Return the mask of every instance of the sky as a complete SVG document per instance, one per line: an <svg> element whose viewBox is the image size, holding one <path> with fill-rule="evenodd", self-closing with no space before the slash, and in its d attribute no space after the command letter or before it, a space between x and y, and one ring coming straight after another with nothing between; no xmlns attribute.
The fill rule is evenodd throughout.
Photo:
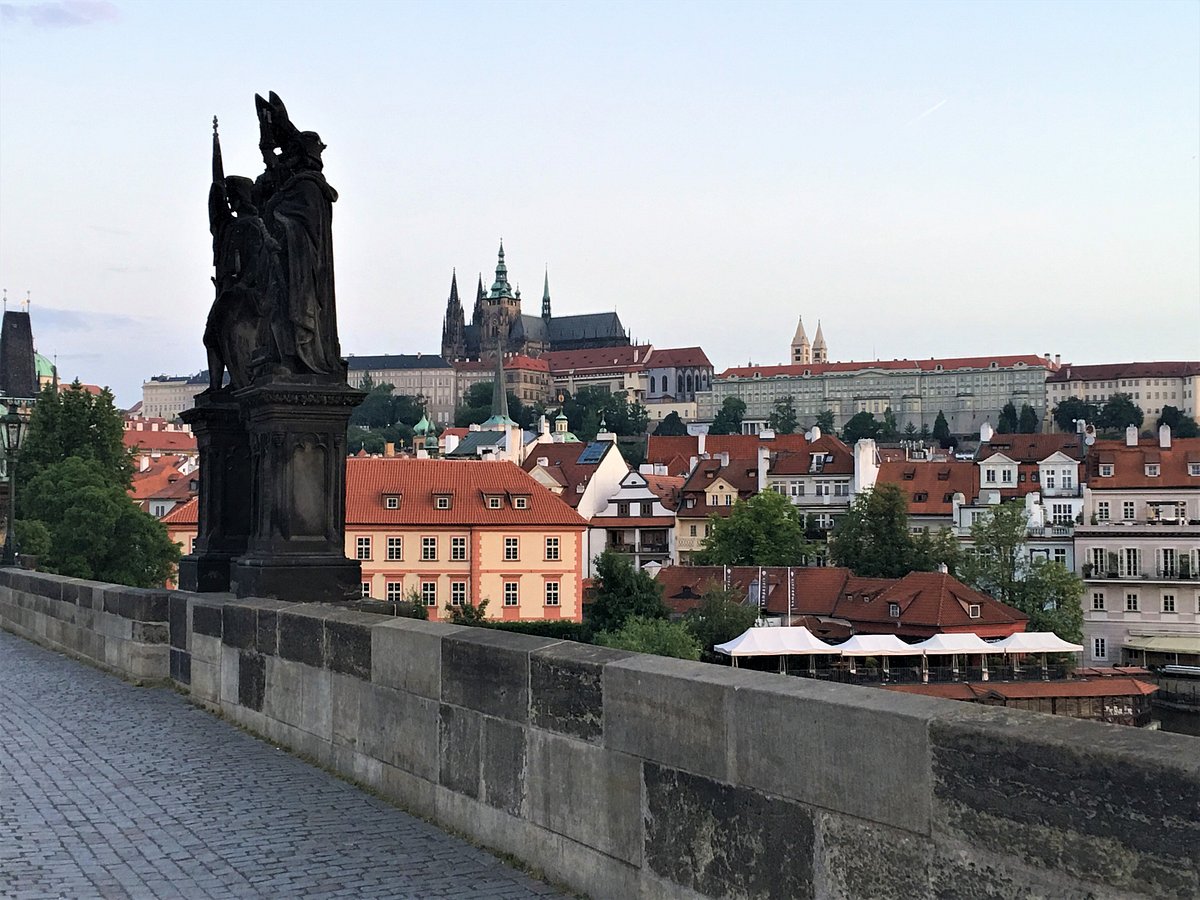
<svg viewBox="0 0 1200 900"><path fill-rule="evenodd" d="M1050 352L1077 364L1200 357L1200 2L714 3L692 2L138 2L134 0L0 0L0 284L14 306L28 294L37 350L56 359L62 376L113 387L120 405L133 405L151 375L194 373L206 365L201 339L213 288L206 201L211 175L211 120L218 115L226 173L259 174L254 93L279 92L298 128L322 134L326 177L341 195L333 210L338 316L343 354L437 353L452 269L470 307L478 272L491 284L499 239L527 312L537 312L546 270L556 315L616 310L634 339L661 347L702 345L715 367L785 362L799 315L812 338L819 320L835 361Z"/></svg>

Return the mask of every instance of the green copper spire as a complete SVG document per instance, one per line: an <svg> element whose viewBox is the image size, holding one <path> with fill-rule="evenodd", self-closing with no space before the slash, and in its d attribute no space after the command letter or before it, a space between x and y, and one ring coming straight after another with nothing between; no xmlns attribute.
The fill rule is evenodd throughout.
<svg viewBox="0 0 1200 900"><path fill-rule="evenodd" d="M495 280L488 296L493 299L514 297L508 281L503 244L501 238L498 254L498 261L495 272Z"/></svg>
<svg viewBox="0 0 1200 900"><path fill-rule="evenodd" d="M503 343L497 347L496 370L493 386L492 414L483 424L483 428L494 428L504 426L517 426L515 422L510 418L507 399L507 394L503 366Z"/></svg>

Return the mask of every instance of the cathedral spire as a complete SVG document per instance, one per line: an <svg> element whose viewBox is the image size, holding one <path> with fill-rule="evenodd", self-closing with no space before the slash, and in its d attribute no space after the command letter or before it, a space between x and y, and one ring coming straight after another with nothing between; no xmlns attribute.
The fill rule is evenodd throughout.
<svg viewBox="0 0 1200 900"><path fill-rule="evenodd" d="M820 320L818 320L818 326L812 348L812 361L815 363L824 363L828 362L828 352L825 340L822 331Z"/></svg>
<svg viewBox="0 0 1200 900"><path fill-rule="evenodd" d="M806 365L812 362L811 346L806 334L801 316L791 344L791 363Z"/></svg>
<svg viewBox="0 0 1200 900"><path fill-rule="evenodd" d="M475 303L472 316L472 324L476 326L482 324L485 293L481 273L479 273Z"/></svg>
<svg viewBox="0 0 1200 900"><path fill-rule="evenodd" d="M551 318L551 301L548 283L548 266L545 273L541 315L543 319L549 321Z"/></svg>
<svg viewBox="0 0 1200 900"><path fill-rule="evenodd" d="M501 342L498 347L496 357L496 370L493 388L492 411L492 418L508 419L509 415L503 365L503 343Z"/></svg>
<svg viewBox="0 0 1200 900"><path fill-rule="evenodd" d="M503 298L512 298L512 291L507 278L507 268L505 262L505 256L502 239L501 238L498 254L498 260L495 272L495 281L490 289L489 297L494 299Z"/></svg>
<svg viewBox="0 0 1200 900"><path fill-rule="evenodd" d="M458 293L456 277L456 272L452 271L452 280L443 323L442 336L442 356L447 359L455 359L462 358L466 351L466 339L464 311Z"/></svg>

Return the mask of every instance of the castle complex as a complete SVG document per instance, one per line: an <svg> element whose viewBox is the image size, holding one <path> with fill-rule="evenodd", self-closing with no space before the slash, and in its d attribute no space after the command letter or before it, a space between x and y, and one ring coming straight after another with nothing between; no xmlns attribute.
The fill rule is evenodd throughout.
<svg viewBox="0 0 1200 900"><path fill-rule="evenodd" d="M486 294L480 277L473 311L469 325L459 296L456 275L452 275L451 287L442 329L441 356L448 361L475 359L494 355L500 347L504 352L536 357L549 351L572 350L630 345L630 340L615 312L553 317L547 274L545 278L540 316L522 314L520 288L514 290L508 280L504 248L500 243L494 283Z"/></svg>

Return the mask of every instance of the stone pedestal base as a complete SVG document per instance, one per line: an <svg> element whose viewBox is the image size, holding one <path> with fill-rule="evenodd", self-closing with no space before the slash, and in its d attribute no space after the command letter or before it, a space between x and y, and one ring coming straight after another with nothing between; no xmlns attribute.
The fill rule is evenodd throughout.
<svg viewBox="0 0 1200 900"><path fill-rule="evenodd" d="M250 529L250 480L251 464L249 438L242 421L238 403L226 389L215 393L206 392L197 396L195 406L181 413L181 418L190 425L197 439L199 455L200 490L197 537L192 553L180 560L179 583L181 589L196 592L226 592L230 590L230 562L245 552Z"/></svg>
<svg viewBox="0 0 1200 900"><path fill-rule="evenodd" d="M239 597L256 596L303 602L340 601L361 595L361 565L344 554L345 508L346 432L349 415L365 395L345 384L318 384L266 382L236 392L248 434L252 464L250 484L250 530L245 553L231 564L231 588Z"/></svg>

